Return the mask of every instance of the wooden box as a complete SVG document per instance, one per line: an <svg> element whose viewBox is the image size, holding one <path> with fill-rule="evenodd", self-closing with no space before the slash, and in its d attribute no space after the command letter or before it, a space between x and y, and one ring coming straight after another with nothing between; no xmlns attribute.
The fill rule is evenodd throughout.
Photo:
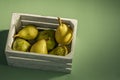
<svg viewBox="0 0 120 80"><path fill-rule="evenodd" d="M70 43L71 50L69 54L65 56L48 55L44 54L39 54L27 52L15 51L11 49L13 41L14 41L13 35L23 26L30 24L36 25L38 28L45 29L49 28L52 29L56 29L58 25L57 17L44 16L29 14L17 13L13 13L12 16L11 24L8 35L6 46L5 52L8 64L8 65L12 66L28 68L37 69L46 70L57 71L70 73L72 69L72 61L74 52L75 44L76 34L77 24L77 20L73 19L61 18L64 22L70 25L71 25L71 26L73 30L73 39L71 45Z"/></svg>

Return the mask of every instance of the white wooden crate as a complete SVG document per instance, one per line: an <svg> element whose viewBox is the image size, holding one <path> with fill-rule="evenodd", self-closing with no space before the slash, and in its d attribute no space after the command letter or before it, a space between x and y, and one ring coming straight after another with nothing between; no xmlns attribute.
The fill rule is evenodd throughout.
<svg viewBox="0 0 120 80"><path fill-rule="evenodd" d="M45 70L59 71L64 72L70 73L72 69L72 61L74 52L75 44L76 34L77 24L77 20L73 19L61 18L64 22L70 25L71 25L71 26L73 30L73 39L71 45L70 43L70 48L71 50L69 54L65 56L60 56L44 54L39 54L28 52L15 51L11 49L13 41L14 41L13 35L23 27L21 26L24 26L30 24L37 26L37 28L45 29L49 28L52 29L56 29L58 25L58 22L57 17L45 16L36 15L30 14L17 13L13 13L12 16L11 25L10 27L8 36L7 41L5 52L8 64L8 65L12 66L28 68L38 69Z"/></svg>

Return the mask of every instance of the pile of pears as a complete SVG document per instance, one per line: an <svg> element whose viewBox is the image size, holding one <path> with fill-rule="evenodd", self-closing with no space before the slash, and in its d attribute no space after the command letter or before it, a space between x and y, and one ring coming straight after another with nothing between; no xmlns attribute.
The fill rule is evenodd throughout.
<svg viewBox="0 0 120 80"><path fill-rule="evenodd" d="M36 27L37 26L31 25L27 25L25 26L21 29L13 36L14 40L12 45L12 49L16 51L31 52L38 54L48 54L53 55L64 56L68 54L69 54L70 50L71 49L67 46L69 46L72 40L73 35L73 31L72 31L71 27L66 24L62 22L62 21L58 16L58 20L59 24L56 30L51 29L41 30Z"/></svg>

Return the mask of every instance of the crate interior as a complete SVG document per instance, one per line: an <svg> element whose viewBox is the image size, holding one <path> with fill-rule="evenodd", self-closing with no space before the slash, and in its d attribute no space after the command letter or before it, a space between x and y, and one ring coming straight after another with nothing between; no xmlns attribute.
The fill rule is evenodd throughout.
<svg viewBox="0 0 120 80"><path fill-rule="evenodd" d="M15 26L12 28L14 29L13 32L13 33L11 37L12 38L11 42L11 46L9 47L12 47L12 43L14 40L14 38L12 36L14 35L21 29L23 29L21 28L27 25L33 25L37 27L38 29L42 30L51 29L56 30L56 28L57 28L59 24L58 23L57 16L55 20L55 18L51 18L50 20L50 18L40 17L28 16L24 15L20 15L19 19L17 20L16 21ZM69 54L65 56L71 56L72 52L72 44L73 40L71 43L71 45L70 43L67 47L69 48ZM67 20L63 20L63 22L64 22L72 27L72 29L74 29L72 23L71 22ZM15 27L15 30L14 28Z"/></svg>

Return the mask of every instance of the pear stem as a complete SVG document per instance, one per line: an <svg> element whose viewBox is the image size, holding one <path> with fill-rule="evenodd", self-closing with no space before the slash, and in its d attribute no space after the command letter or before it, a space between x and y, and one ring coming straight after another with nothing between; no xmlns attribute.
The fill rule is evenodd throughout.
<svg viewBox="0 0 120 80"><path fill-rule="evenodd" d="M16 35L14 35L13 38L15 38L19 36L18 34Z"/></svg>
<svg viewBox="0 0 120 80"><path fill-rule="evenodd" d="M62 25L62 21L59 16L58 19L59 25Z"/></svg>

